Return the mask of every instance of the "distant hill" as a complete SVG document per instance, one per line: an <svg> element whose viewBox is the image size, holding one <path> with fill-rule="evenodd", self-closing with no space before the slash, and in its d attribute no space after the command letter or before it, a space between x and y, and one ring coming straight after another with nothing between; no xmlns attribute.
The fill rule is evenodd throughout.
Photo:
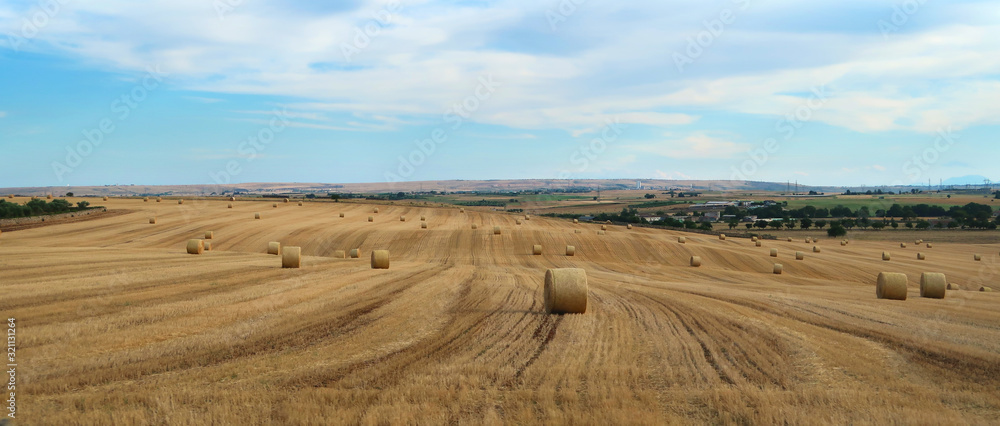
<svg viewBox="0 0 1000 426"><path fill-rule="evenodd" d="M949 179L943 181L943 185L983 185L985 180L989 179L980 175L968 175L966 176L949 178Z"/></svg>

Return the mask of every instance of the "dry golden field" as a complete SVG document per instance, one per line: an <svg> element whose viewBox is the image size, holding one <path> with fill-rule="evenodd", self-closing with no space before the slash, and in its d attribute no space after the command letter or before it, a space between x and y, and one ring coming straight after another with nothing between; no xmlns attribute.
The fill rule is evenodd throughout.
<svg viewBox="0 0 1000 426"><path fill-rule="evenodd" d="M378 215L364 204L290 203L267 201L200 201L114 199L98 203L129 214L3 233L0 238L0 309L18 322L18 417L21 424L487 424L510 423L642 424L712 423L717 424L995 424L1000 416L1000 294L971 291L983 285L1000 290L1000 245L934 242L934 248L899 247L899 241L852 241L846 248L818 233L820 253L804 242L765 241L760 249L747 240L651 229L612 226L600 237L597 225L534 217L516 226L514 216L467 210L381 205ZM575 267L586 269L591 287L586 315L546 315L542 310L542 283L546 268ZM874 277L881 271L902 272L910 277L907 301L877 300ZM941 271L962 288L942 300L919 298L920 273ZM281 257L265 254L268 241L303 247L302 268L281 270ZM187 240L203 236L213 230L212 250L197 256L184 253ZM391 250L390 270L370 270L368 257L373 249ZM335 250L361 249L361 259L336 259ZM704 259L700 269L687 266L692 254ZM543 244L544 255L532 256L532 244ZM575 257L563 256L566 244L576 246ZM771 274L774 262L785 266L782 275ZM888 263L880 259L886 249L894 255ZM796 250L806 252L804 261L794 260Z"/></svg>

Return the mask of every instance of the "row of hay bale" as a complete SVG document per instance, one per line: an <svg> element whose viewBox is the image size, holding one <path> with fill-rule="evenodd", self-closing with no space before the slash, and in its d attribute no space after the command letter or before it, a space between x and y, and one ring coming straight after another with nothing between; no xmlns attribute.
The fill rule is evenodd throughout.
<svg viewBox="0 0 1000 426"><path fill-rule="evenodd" d="M532 255L538 256L543 254L543 246L539 244L534 244L532 247ZM565 256L575 256L576 251L575 246L571 245L565 245Z"/></svg>

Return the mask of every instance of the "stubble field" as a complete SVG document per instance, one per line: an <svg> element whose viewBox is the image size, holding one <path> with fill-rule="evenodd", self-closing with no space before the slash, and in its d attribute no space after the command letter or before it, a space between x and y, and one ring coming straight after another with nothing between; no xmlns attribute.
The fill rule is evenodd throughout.
<svg viewBox="0 0 1000 426"><path fill-rule="evenodd" d="M815 423L994 423L1000 414L1000 294L975 291L982 285L1000 290L1000 245L935 242L934 248L900 248L897 241L853 241L846 247L823 237L819 243L765 241L760 249L747 240L644 228L609 227L606 235L597 235L598 225L534 217L517 226L514 216L467 209L380 205L321 203L271 205L272 201L194 201L114 199L100 204L132 213L0 234L0 310L18 321L19 416L25 424L152 424L509 423L650 424L699 422L732 424ZM546 315L542 309L542 282L546 268L585 268L590 282L589 307L584 315ZM907 301L877 300L874 276L883 271L907 273L910 281ZM918 283L921 272L942 272L963 288L941 300L919 298ZM303 247L302 269L280 269L280 257L264 254L269 241ZM185 254L185 242L207 231L214 231L213 250L199 256ZM373 249L389 249L393 260L389 270L370 270L368 257ZM334 250L361 249L361 259L334 259ZM692 254L705 260L699 269L687 265ZM544 245L543 256L531 255L532 243ZM575 257L564 256L565 244L577 247ZM783 275L771 274L774 262L784 264ZM794 251L806 251L805 261L794 261ZM884 250L892 251L892 262L880 260Z"/></svg>

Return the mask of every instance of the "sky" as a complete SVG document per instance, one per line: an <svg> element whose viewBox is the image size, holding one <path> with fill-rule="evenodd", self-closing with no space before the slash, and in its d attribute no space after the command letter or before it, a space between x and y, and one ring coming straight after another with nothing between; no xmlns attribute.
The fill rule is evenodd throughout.
<svg viewBox="0 0 1000 426"><path fill-rule="evenodd" d="M972 174L1000 181L1000 8L995 1L934 1L643 0L349 1L332 2L245 0L0 0L0 187L129 184L191 184L261 182L361 182L526 178L729 179L843 186L921 184Z"/></svg>

